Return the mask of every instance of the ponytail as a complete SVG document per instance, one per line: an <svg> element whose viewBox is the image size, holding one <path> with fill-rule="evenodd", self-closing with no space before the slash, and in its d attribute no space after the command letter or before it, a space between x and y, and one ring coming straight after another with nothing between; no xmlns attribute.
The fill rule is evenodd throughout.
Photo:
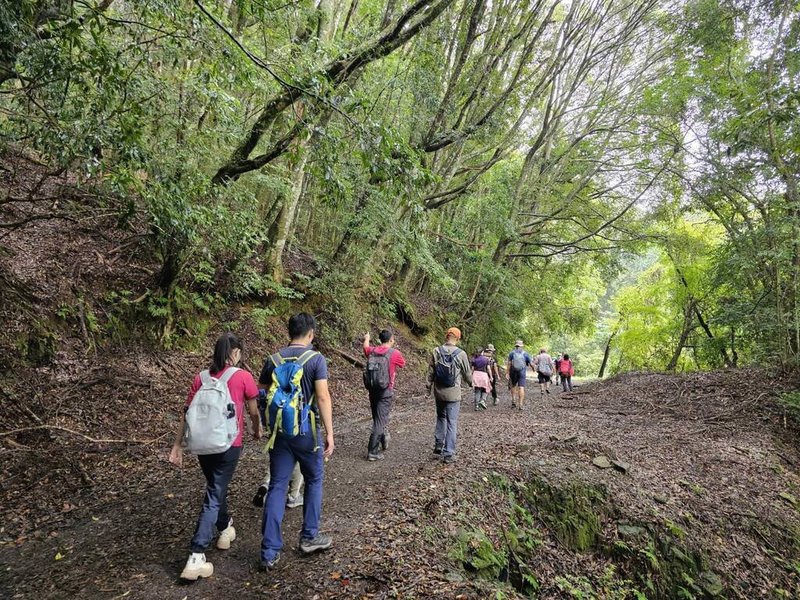
<svg viewBox="0 0 800 600"><path fill-rule="evenodd" d="M238 337L231 332L227 332L218 338L214 347L212 362L209 369L212 374L221 372L227 366L227 362L233 349L237 349L242 350L242 344Z"/></svg>

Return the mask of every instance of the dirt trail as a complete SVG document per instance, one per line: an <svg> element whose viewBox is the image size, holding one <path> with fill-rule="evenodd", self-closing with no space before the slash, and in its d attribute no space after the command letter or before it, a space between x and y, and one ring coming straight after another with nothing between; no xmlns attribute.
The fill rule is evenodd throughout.
<svg viewBox="0 0 800 600"><path fill-rule="evenodd" d="M0 558L8 567L2 584L13 598L123 598L208 599L234 595L240 598L417 597L487 597L496 583L469 579L447 552L463 526L483 527L482 514L492 515L495 501L486 485L486 475L494 470L521 481L533 474L555 481L582 481L605 486L617 509L603 525L615 537L617 522L680 523L688 542L701 549L734 598L762 597L775 588L798 591L798 580L775 562L778 528L800 531L797 509L790 503L800 486L800 453L792 438L795 432L780 428L780 415L760 411L765 401L758 391L736 398L726 396L724 376L696 376L692 379L647 375L583 387L574 394L529 395L530 405L526 411L511 410L505 389L499 406L474 413L465 391L460 422L457 463L445 467L431 454L434 407L421 393L411 373L405 373L392 416L392 443L384 461L369 464L364 457L370 425L366 403L348 415L336 414L337 453L327 466L322 528L334 537L334 549L308 559L295 550L302 510L288 510L284 525L286 549L279 569L269 574L257 572L261 513L249 503L266 465L264 457L249 443L229 493L238 536L230 552L208 551L216 571L212 578L187 586L177 582L201 497L202 477L191 459L181 472L160 461L152 464L161 474L159 483L132 480L118 500L59 529L57 535L0 550ZM541 584L539 598L565 597L555 583L557 575L602 573L608 560L590 552L572 553L553 541L544 543L537 575ZM629 473L594 468L592 458L602 453L631 463Z"/></svg>

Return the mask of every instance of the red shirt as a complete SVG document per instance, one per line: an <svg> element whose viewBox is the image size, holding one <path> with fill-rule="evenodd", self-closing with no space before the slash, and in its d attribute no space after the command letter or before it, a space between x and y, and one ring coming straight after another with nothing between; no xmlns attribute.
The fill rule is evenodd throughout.
<svg viewBox="0 0 800 600"><path fill-rule="evenodd" d="M406 362L400 351L396 349L392 349L393 351L389 361L389 370L390 382L389 389L394 389L397 368L402 368L405 366ZM373 352L379 355L385 355L391 348L384 346L369 346L364 348L364 353L367 358Z"/></svg>
<svg viewBox="0 0 800 600"><path fill-rule="evenodd" d="M228 388L232 399L235 405L238 423L238 434L232 445L234 447L242 446L242 442L244 427L245 399L251 400L257 398L258 392L253 376L247 370L239 369L227 382ZM189 406L193 399L195 394L202 385L199 373L195 378L188 394L185 406ZM229 367L227 367L220 372L211 374L214 378L220 378Z"/></svg>

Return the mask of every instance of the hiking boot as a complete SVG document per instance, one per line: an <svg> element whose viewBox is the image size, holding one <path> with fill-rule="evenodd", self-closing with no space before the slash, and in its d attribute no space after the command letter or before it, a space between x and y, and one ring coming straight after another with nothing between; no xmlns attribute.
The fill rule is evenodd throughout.
<svg viewBox="0 0 800 600"><path fill-rule="evenodd" d="M278 564L280 560L280 553L278 553L270 560L265 560L267 561L262 560L261 565L261 569L264 571L269 571L275 569Z"/></svg>
<svg viewBox="0 0 800 600"><path fill-rule="evenodd" d="M389 430L385 430L383 437L382 435L381 443L381 447L383 451L387 451L391 437Z"/></svg>
<svg viewBox="0 0 800 600"><path fill-rule="evenodd" d="M206 561L205 555L202 553L192 553L188 559L184 568L181 573L180 578L187 581L195 581L199 578L203 578L210 577L214 571L212 563Z"/></svg>
<svg viewBox="0 0 800 600"><path fill-rule="evenodd" d="M383 460L384 458L383 454L379 453L380 454L368 454L367 460L371 462L374 461Z"/></svg>
<svg viewBox="0 0 800 600"><path fill-rule="evenodd" d="M230 548L231 544L236 538L236 533L235 529L232 524L233 520L231 519L228 526L221 532L217 540L216 547L221 550L227 550Z"/></svg>
<svg viewBox="0 0 800 600"><path fill-rule="evenodd" d="M443 458L443 463L446 464L451 464L455 462L455 457L452 455L448 455Z"/></svg>
<svg viewBox="0 0 800 600"><path fill-rule="evenodd" d="M301 538L300 543L300 549L303 553L308 554L320 551L326 550L332 546L332 538L329 536L318 532L318 535L312 539Z"/></svg>
<svg viewBox="0 0 800 600"><path fill-rule="evenodd" d="M267 485L261 484L258 489L252 500L253 505L257 507L262 508L264 504L265 497L268 489Z"/></svg>
<svg viewBox="0 0 800 600"><path fill-rule="evenodd" d="M304 505L304 499L303 494L299 493L296 496L290 495L287 496L287 500L286 505L287 508L294 508L299 507Z"/></svg>
<svg viewBox="0 0 800 600"><path fill-rule="evenodd" d="M442 447L438 446L435 446L433 450L433 453L437 455L441 455L442 451Z"/></svg>
<svg viewBox="0 0 800 600"><path fill-rule="evenodd" d="M548 394L550 394L550 390L548 387L546 390L547 395Z"/></svg>

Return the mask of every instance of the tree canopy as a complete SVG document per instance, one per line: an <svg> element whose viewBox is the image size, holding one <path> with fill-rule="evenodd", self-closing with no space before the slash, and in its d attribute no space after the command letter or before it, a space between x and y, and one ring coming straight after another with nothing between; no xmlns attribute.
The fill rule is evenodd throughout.
<svg viewBox="0 0 800 600"><path fill-rule="evenodd" d="M112 214L134 248L159 265L144 295L120 293L104 327L128 311L142 311L165 344L227 302L250 302L261 311L277 311L287 300L313 303L340 334L364 325L370 313L401 318L422 334L450 323L463 328L468 344L508 345L520 335L574 354L584 373L645 369L704 369L763 361L795 366L800 359L800 232L798 94L800 11L795 3L777 0L418 0L414 1L246 0L23 0L0 5L0 128L4 152L30 152L56 173L69 173L90 200L54 209L47 219L96 211ZM0 229L23 228L28 221L8 211ZM31 199L0 199L7 209Z"/></svg>

